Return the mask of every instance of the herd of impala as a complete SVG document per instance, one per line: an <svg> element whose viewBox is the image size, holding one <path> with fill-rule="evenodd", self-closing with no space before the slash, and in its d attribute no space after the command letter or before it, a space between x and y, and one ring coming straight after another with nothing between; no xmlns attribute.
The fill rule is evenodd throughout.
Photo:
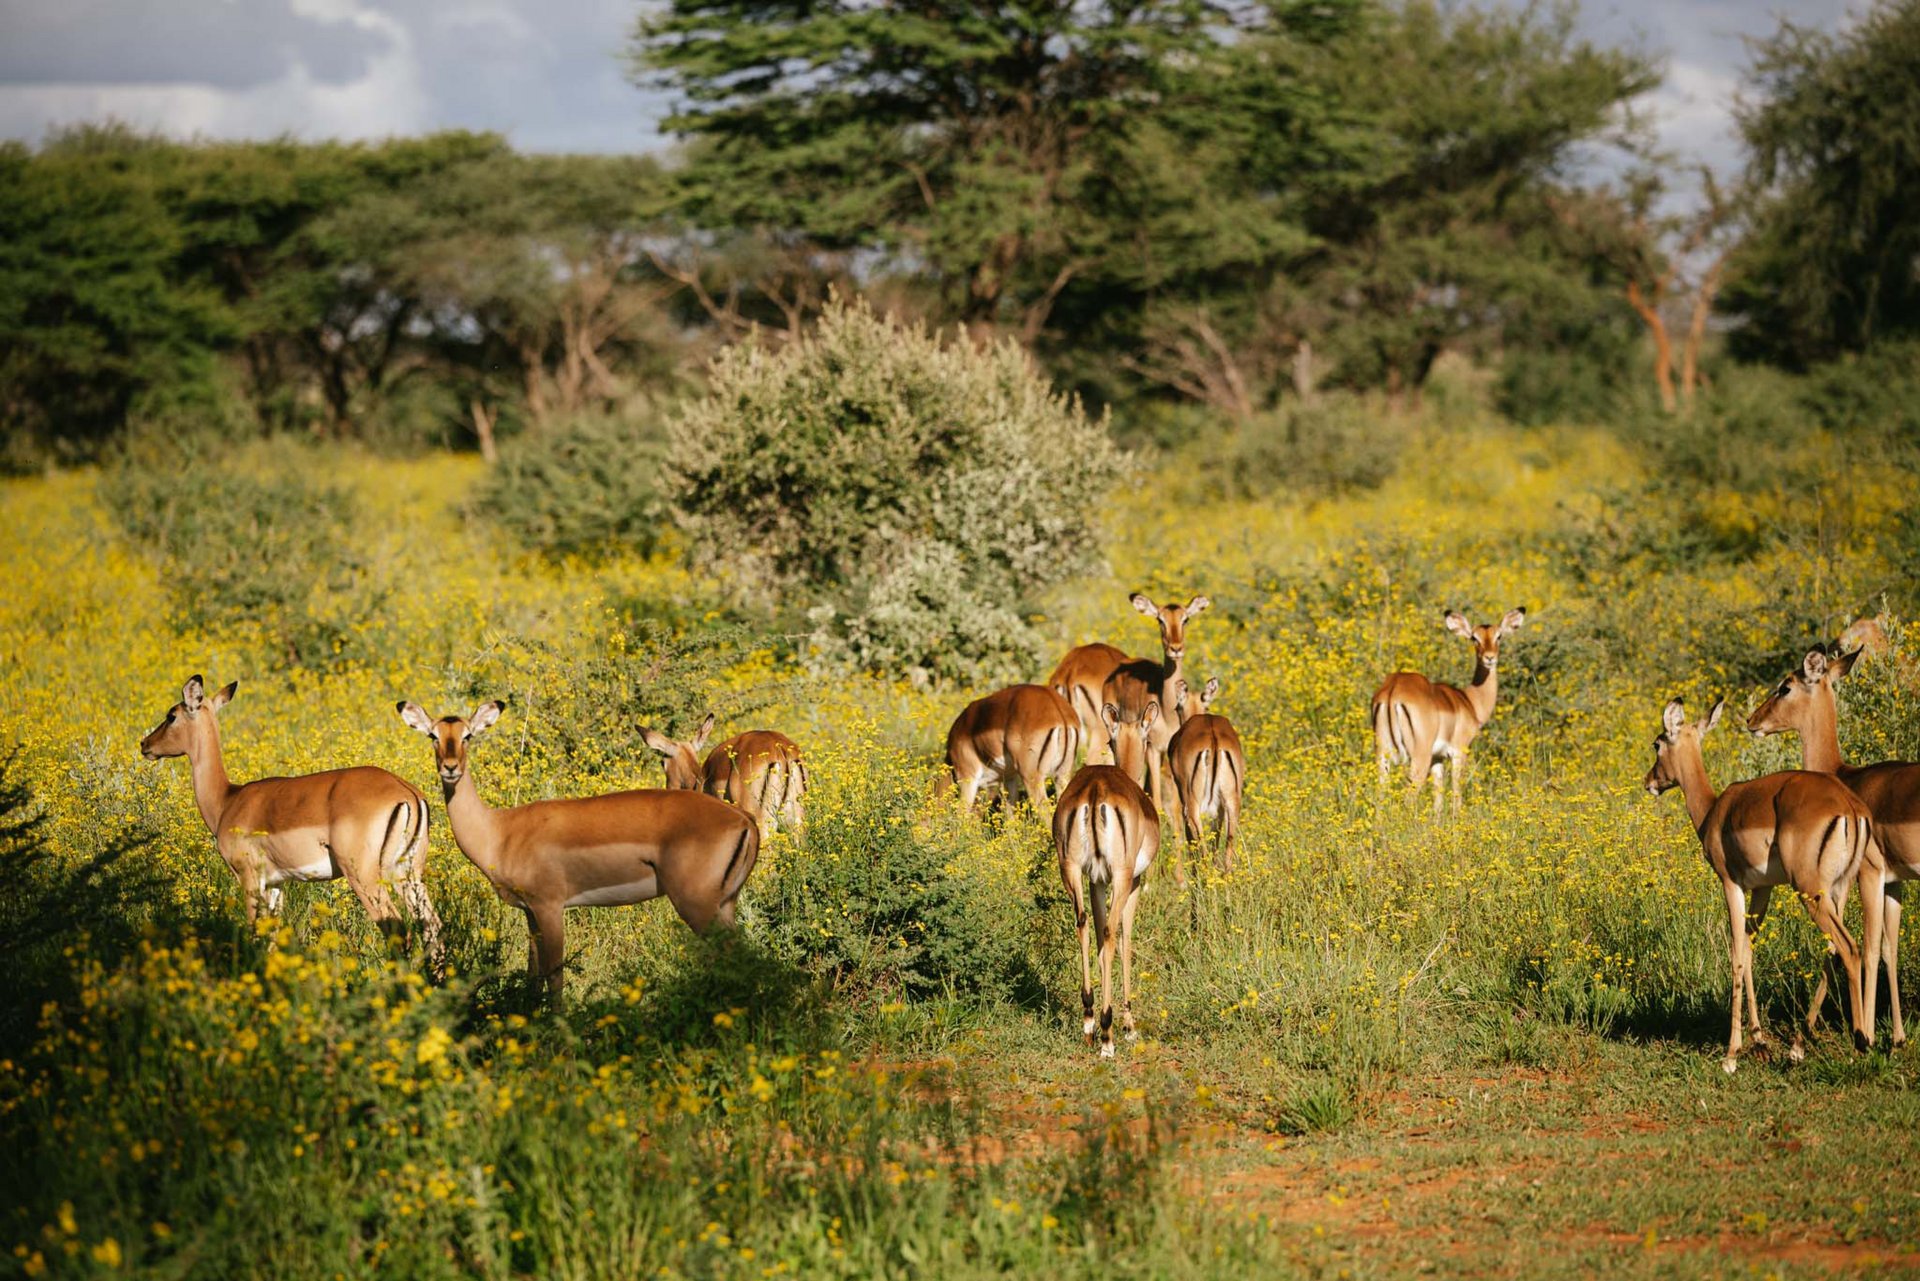
<svg viewBox="0 0 1920 1281"><path fill-rule="evenodd" d="M967 810L984 789L998 787L1005 804L1056 796L1051 827L1063 883L1074 912L1081 953L1083 1034L1107 1058L1114 1054L1112 958L1121 956L1121 1027L1130 1039L1133 918L1159 848L1168 779L1188 850L1209 842L1223 871L1234 857L1247 761L1234 726L1211 710L1220 681L1193 688L1185 675L1186 627L1211 606L1206 595L1164 605L1134 593L1130 605L1158 626L1162 659L1136 658L1106 643L1073 648L1045 684L1016 685L971 702L953 722L946 744L947 781ZM1744 1033L1765 1044L1753 987L1751 945L1777 885L1795 889L1844 971L1856 1044L1872 1045L1880 958L1886 963L1894 1045L1905 1042L1896 969L1902 883L1920 877L1920 762L1848 766L1839 753L1834 685L1886 637L1868 622L1834 646L1812 649L1748 719L1754 734L1798 733L1803 767L1733 784L1717 793L1705 773L1700 741L1720 720L1724 704L1692 723L1677 699L1667 705L1645 786L1654 795L1680 787L1707 861L1723 885L1731 929L1732 1027L1724 1068L1734 1072ZM433 717L412 701L396 705L403 723L429 738L455 844L529 924L529 973L561 995L567 907L631 905L664 895L692 930L730 925L766 830L803 825L808 770L794 741L772 730L739 733L699 758L715 726L712 713L686 743L642 727L639 738L664 759L666 787L497 808L482 800L469 763L469 744L497 722L504 704L493 700L462 716ZM195 799L220 853L240 882L248 920L278 912L286 882L344 879L383 934L404 940L407 913L419 927L431 974L445 970L440 923L424 883L430 809L420 791L387 770L366 766L233 785L223 766L217 717L237 684L209 694L197 675L140 748L148 759L187 756ZM1448 772L1456 812L1470 746L1495 709L1500 643L1527 620L1517 608L1492 625L1449 611L1445 628L1472 645L1476 663L1466 689L1405 671L1387 676L1370 701L1381 786L1404 764L1412 801L1430 781L1436 815L1443 810ZM1842 921L1846 897L1858 881L1865 943L1857 946ZM1823 972L1806 1020L1816 1026L1829 983ZM1092 968L1098 950L1102 1001L1096 1018Z"/></svg>

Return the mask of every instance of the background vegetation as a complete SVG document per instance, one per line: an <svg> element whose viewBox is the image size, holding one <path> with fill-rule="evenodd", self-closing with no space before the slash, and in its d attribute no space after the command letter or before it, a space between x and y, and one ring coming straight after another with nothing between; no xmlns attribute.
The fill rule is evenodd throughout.
<svg viewBox="0 0 1920 1281"><path fill-rule="evenodd" d="M1760 55L1748 175L1676 208L1676 166L1649 155L1602 186L1582 163L1599 144L1639 147L1620 112L1657 74L1642 55L1584 45L1561 14L1358 3L955 10L932 24L885 6L669 5L637 27L634 65L678 94L685 148L666 161L518 156L495 139L450 135L365 146L173 144L102 127L0 152L0 405L10 466L43 474L0 481L0 745L0 1251L25 1275L620 1276L1571 1273L1659 1276L1919 1266L1913 1064L1822 1038L1803 1067L1759 1054L1725 1077L1725 911L1678 805L1638 790L1665 699L1743 710L1811 644L1876 613L1893 642L1849 678L1840 728L1851 759L1920 755L1919 349L1912 311L1912 112L1916 6L1886 4L1831 41L1789 28ZM731 940L696 940L658 907L577 911L568 1008L541 1012L520 978L523 926L456 850L436 805L429 880L454 956L444 988L388 954L339 883L295 888L282 918L249 931L178 766L141 762L135 746L194 671L241 686L222 723L236 778L375 762L432 789L429 761L387 709L404 696L441 711L505 696L511 711L473 766L494 804L659 783L635 726L781 727L808 752L810 828L769 841ZM1103 1068L1079 1047L1075 944L1042 814L958 815L932 793L944 729L964 702L1093 638L1150 651L1128 592L1213 597L1188 646L1250 750L1242 863L1179 894L1160 876L1141 912L1138 1046ZM1435 823L1375 794L1363 706L1384 671L1466 672L1439 613L1528 607L1460 819ZM1776 1032L1801 1015L1821 945L1803 913L1783 903L1759 936L1757 986ZM1793 764L1795 744L1724 734L1707 753L1721 782Z"/></svg>

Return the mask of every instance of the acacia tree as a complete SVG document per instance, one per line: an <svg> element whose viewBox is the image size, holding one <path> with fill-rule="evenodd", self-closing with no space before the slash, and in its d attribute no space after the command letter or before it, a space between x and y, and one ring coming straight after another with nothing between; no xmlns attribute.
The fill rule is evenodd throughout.
<svg viewBox="0 0 1920 1281"><path fill-rule="evenodd" d="M1009 330L1030 342L1040 335L1061 292L1110 253L1116 228L1099 215L1098 186L1112 170L1109 159L1137 118L1165 87L1170 65L1213 47L1216 12L1203 0L1080 3L1071 0L944 0L912 5L844 0L672 0L640 18L632 44L636 76L678 98L667 128L699 144L685 174L686 214L705 227L757 228L776 238L804 238L828 254L875 249L909 262L937 279L950 311L979 331Z"/></svg>
<svg viewBox="0 0 1920 1281"><path fill-rule="evenodd" d="M1857 22L1835 35L1785 22L1773 38L1760 44L1751 77L1754 93L1736 115L1748 152L1747 181L1758 194L1750 230L1730 260L1726 309L1746 321L1730 335L1737 350L1799 367L1891 337L1920 333L1920 95L1920 0L1880 0Z"/></svg>

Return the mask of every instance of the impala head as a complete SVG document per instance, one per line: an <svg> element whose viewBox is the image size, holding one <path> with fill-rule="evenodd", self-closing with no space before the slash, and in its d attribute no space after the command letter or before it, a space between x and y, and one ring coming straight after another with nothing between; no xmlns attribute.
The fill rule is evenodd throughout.
<svg viewBox="0 0 1920 1281"><path fill-rule="evenodd" d="M1175 709L1177 714L1184 718L1208 713L1221 685L1219 678L1211 676L1201 690L1194 692L1184 678L1179 679L1175 686Z"/></svg>
<svg viewBox="0 0 1920 1281"><path fill-rule="evenodd" d="M1466 616L1456 611L1448 611L1445 617L1445 625L1450 632L1470 642L1474 647L1478 663L1490 672L1497 667L1501 640L1520 628L1526 620L1526 610L1521 606L1508 611L1497 624L1473 625Z"/></svg>
<svg viewBox="0 0 1920 1281"><path fill-rule="evenodd" d="M702 774L698 755L704 748L715 725L716 715L710 711L691 740L681 742L650 728L642 727L640 733L647 747L659 754L664 760L666 786L671 789L699 790L702 784Z"/></svg>
<svg viewBox="0 0 1920 1281"><path fill-rule="evenodd" d="M1157 623L1167 658L1177 661L1183 657L1185 646L1185 630L1188 622L1210 607L1210 599L1203 595L1195 596L1184 604L1172 603L1157 605L1143 593L1134 593L1130 599L1133 609Z"/></svg>
<svg viewBox="0 0 1920 1281"><path fill-rule="evenodd" d="M445 790L450 795L468 770L468 741L483 733L495 723L504 709L503 701L495 700L478 705L469 718L447 716L434 720L417 704L406 700L396 704L400 716L408 726L426 735L432 740L437 770Z"/></svg>
<svg viewBox="0 0 1920 1281"><path fill-rule="evenodd" d="M1160 718L1161 708L1158 699L1149 699L1137 719L1123 719L1119 707L1111 702L1102 705L1101 714L1107 733L1115 764L1143 787L1147 786L1147 735Z"/></svg>
<svg viewBox="0 0 1920 1281"><path fill-rule="evenodd" d="M1816 648L1807 652L1800 666L1786 675L1770 694L1750 715L1746 727L1757 735L1767 735L1789 730L1801 731L1814 717L1823 713L1830 718L1834 715L1834 683L1848 675L1863 651L1859 649L1831 658L1824 649Z"/></svg>
<svg viewBox="0 0 1920 1281"><path fill-rule="evenodd" d="M1703 721L1688 723L1682 702L1677 698L1670 701L1664 710L1662 732L1654 741L1655 759L1643 782L1648 794L1657 796L1681 784L1682 762L1689 757L1699 760L1701 739L1719 722L1724 709L1724 700L1718 701Z"/></svg>
<svg viewBox="0 0 1920 1281"><path fill-rule="evenodd" d="M233 697L237 689L237 681L209 695L205 691L202 676L194 675L184 685L181 701L172 706L161 723L141 740L141 754L150 761L186 755L198 739L209 731L216 713Z"/></svg>

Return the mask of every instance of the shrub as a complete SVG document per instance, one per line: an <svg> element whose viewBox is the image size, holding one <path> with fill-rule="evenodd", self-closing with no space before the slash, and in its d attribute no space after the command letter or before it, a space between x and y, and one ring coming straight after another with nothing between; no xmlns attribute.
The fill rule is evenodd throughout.
<svg viewBox="0 0 1920 1281"><path fill-rule="evenodd" d="M358 564L346 526L352 509L345 489L321 479L327 468L312 451L286 441L239 447L215 435L147 430L131 434L100 478L99 496L126 534L169 560L167 579L184 619L193 624L212 625L271 616L323 590L345 585Z"/></svg>
<svg viewBox="0 0 1920 1281"><path fill-rule="evenodd" d="M742 598L811 615L819 657L830 663L912 676L973 680L1035 666L1038 646L1023 618L1039 588L1088 567L1095 553L1095 510L1122 470L1122 460L1101 423L1090 420L1073 399L1054 392L1011 341L981 350L876 315L863 303L834 302L814 332L777 349L743 345L723 352L712 366L709 393L687 405L669 427L672 496L697 561L724 571ZM990 600L1002 608L985 624L977 611Z"/></svg>
<svg viewBox="0 0 1920 1281"><path fill-rule="evenodd" d="M588 413L509 441L480 491L475 509L506 529L523 547L549 554L589 553L623 545L647 554L653 550L669 513L660 486L665 440L656 426L621 415Z"/></svg>
<svg viewBox="0 0 1920 1281"><path fill-rule="evenodd" d="M1311 406L1290 403L1238 425L1222 445L1209 447L1195 459L1210 491L1231 498L1263 498L1280 492L1322 495L1376 488L1393 474L1413 427L1407 418L1377 413L1355 395L1328 394Z"/></svg>

